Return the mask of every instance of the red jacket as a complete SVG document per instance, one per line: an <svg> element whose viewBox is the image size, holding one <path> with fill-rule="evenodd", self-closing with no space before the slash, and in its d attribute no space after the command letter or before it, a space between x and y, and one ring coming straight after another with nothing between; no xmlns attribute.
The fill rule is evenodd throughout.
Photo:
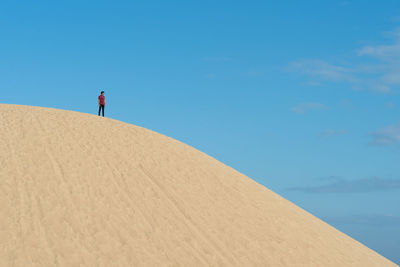
<svg viewBox="0 0 400 267"><path fill-rule="evenodd" d="M103 95L101 95L98 97L99 101L100 106L101 105L105 105L105 96Z"/></svg>

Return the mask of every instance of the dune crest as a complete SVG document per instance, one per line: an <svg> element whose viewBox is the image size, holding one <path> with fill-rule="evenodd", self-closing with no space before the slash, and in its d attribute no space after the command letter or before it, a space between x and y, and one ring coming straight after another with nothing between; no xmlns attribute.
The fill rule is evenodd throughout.
<svg viewBox="0 0 400 267"><path fill-rule="evenodd" d="M76 112L45 108L2 104L0 110L0 266L335 266L398 266L385 258L240 173L199 151L176 140L143 128L114 120Z"/></svg>

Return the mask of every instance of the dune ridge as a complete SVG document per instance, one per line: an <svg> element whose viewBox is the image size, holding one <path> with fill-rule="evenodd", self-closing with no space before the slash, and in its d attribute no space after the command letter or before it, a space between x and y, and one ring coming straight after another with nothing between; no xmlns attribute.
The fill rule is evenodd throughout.
<svg viewBox="0 0 400 267"><path fill-rule="evenodd" d="M48 108L0 104L0 266L336 266L393 266L397 265L242 174L201 152L174 139L137 126L110 119L82 113Z"/></svg>

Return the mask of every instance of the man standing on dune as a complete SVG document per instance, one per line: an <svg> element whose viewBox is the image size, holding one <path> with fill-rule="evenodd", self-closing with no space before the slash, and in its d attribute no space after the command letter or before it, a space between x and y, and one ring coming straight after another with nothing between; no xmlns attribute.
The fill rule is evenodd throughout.
<svg viewBox="0 0 400 267"><path fill-rule="evenodd" d="M98 98L99 108L98 112L98 116L100 116L100 112L102 109L102 116L104 117L105 100L104 92L105 91L101 91L101 95Z"/></svg>

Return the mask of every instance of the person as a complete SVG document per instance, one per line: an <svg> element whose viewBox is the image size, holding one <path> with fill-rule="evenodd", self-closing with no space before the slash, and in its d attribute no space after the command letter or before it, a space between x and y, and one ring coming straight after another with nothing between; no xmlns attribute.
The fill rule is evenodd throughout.
<svg viewBox="0 0 400 267"><path fill-rule="evenodd" d="M98 116L100 116L100 111L102 111L102 116L104 117L105 100L104 92L105 91L101 91L101 95L98 98L99 108L98 112Z"/></svg>

